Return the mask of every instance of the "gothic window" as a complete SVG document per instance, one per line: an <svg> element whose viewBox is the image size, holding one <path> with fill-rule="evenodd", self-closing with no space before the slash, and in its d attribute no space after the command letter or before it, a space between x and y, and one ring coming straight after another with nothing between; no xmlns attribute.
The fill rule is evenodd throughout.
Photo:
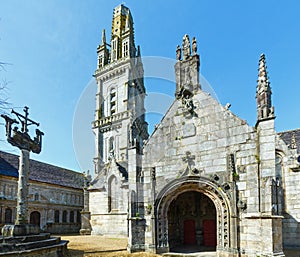
<svg viewBox="0 0 300 257"><path fill-rule="evenodd" d="M114 176L112 176L109 180L109 184L108 205L108 210L110 213L113 209L114 210L118 209L117 194L117 186L118 186L116 177Z"/></svg>
<svg viewBox="0 0 300 257"><path fill-rule="evenodd" d="M74 211L70 211L70 223L74 223Z"/></svg>
<svg viewBox="0 0 300 257"><path fill-rule="evenodd" d="M12 209L10 208L6 208L5 211L5 218L4 222L7 224L13 223L12 222Z"/></svg>
<svg viewBox="0 0 300 257"><path fill-rule="evenodd" d="M59 217L60 215L59 210L55 210L54 215L54 221L55 223L59 223Z"/></svg>
<svg viewBox="0 0 300 257"><path fill-rule="evenodd" d="M278 178L282 178L282 156L281 156L278 154L276 154L276 160L275 158L276 168L276 177Z"/></svg>
<svg viewBox="0 0 300 257"><path fill-rule="evenodd" d="M114 89L113 88L110 92L110 111L111 115L115 114L116 112L116 101L117 99L116 94L116 90Z"/></svg>
<svg viewBox="0 0 300 257"><path fill-rule="evenodd" d="M67 222L67 211L65 211L67 210L63 211L62 222Z"/></svg>
<svg viewBox="0 0 300 257"><path fill-rule="evenodd" d="M123 47L123 57L127 57L129 52L128 42L124 42Z"/></svg>
<svg viewBox="0 0 300 257"><path fill-rule="evenodd" d="M272 202L273 212L273 214L280 215L281 215L282 211L285 210L284 199L284 194L282 186L283 172L283 166L282 168L283 162L283 157L280 152L276 152L275 165L276 178L275 179L273 182Z"/></svg>

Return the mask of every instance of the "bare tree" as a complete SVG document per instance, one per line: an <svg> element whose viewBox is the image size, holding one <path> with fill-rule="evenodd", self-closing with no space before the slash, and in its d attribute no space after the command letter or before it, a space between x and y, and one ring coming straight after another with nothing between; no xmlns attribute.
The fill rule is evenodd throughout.
<svg viewBox="0 0 300 257"><path fill-rule="evenodd" d="M6 79L2 78L0 78L0 114L6 113L5 112L6 110L10 108L10 107L6 93L8 82ZM0 61L0 72L3 71L5 71L5 66L9 64Z"/></svg>

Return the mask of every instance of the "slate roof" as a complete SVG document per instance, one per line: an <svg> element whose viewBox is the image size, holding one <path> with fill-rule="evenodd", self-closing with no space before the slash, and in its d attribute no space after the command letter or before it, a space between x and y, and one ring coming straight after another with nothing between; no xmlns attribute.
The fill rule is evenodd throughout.
<svg viewBox="0 0 300 257"><path fill-rule="evenodd" d="M83 189L84 178L83 174L70 170L59 167L45 163L34 160L30 160L30 172L29 179L33 181L37 181L52 184L68 187L79 189ZM0 152L0 175L4 175L14 177L18 177L19 156L1 151Z"/></svg>
<svg viewBox="0 0 300 257"><path fill-rule="evenodd" d="M297 149L298 154L300 151L300 129L294 129L296 130L291 130L278 133L281 139L291 148L291 147L293 144L292 140L294 136L295 141L293 142L296 143Z"/></svg>

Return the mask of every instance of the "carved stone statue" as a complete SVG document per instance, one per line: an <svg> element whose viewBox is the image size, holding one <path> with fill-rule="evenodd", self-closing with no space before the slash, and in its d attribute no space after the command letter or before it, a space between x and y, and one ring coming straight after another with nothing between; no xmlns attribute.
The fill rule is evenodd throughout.
<svg viewBox="0 0 300 257"><path fill-rule="evenodd" d="M177 45L176 52L176 60L181 60L181 49L179 45Z"/></svg>
<svg viewBox="0 0 300 257"><path fill-rule="evenodd" d="M195 37L193 37L192 42L192 52L194 56L197 52L197 42Z"/></svg>
<svg viewBox="0 0 300 257"><path fill-rule="evenodd" d="M182 47L183 55L183 59L187 59L190 55L191 53L190 46L190 42L189 37L186 33L183 39Z"/></svg>

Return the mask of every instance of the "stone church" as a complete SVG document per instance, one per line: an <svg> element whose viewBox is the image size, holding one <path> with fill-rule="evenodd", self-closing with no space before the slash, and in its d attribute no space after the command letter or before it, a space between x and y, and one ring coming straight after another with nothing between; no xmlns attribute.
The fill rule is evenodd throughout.
<svg viewBox="0 0 300 257"><path fill-rule="evenodd" d="M284 256L284 249L300 247L300 196L299 192L300 172L299 142L300 134L299 130L277 133L274 128L275 115L271 94L271 89L267 71L265 55L260 55L256 90L257 120L254 126L248 124L229 110L229 106L222 105L202 89L199 79L200 58L197 49L196 39L185 35L182 44L176 48L176 63L174 69L176 76L176 85L174 101L152 134L148 134L144 103L146 92L143 77L143 66L140 47L135 45L133 19L130 10L122 4L114 9L110 43L106 41L105 31L102 32L102 41L97 49L98 57L98 65L94 76L97 82L96 109L93 130L95 135L96 151L94 160L95 168L95 177L89 188L89 206L91 230L92 234L128 237L128 251L170 252L189 247L197 252L209 249L216 251L217 256Z"/></svg>

